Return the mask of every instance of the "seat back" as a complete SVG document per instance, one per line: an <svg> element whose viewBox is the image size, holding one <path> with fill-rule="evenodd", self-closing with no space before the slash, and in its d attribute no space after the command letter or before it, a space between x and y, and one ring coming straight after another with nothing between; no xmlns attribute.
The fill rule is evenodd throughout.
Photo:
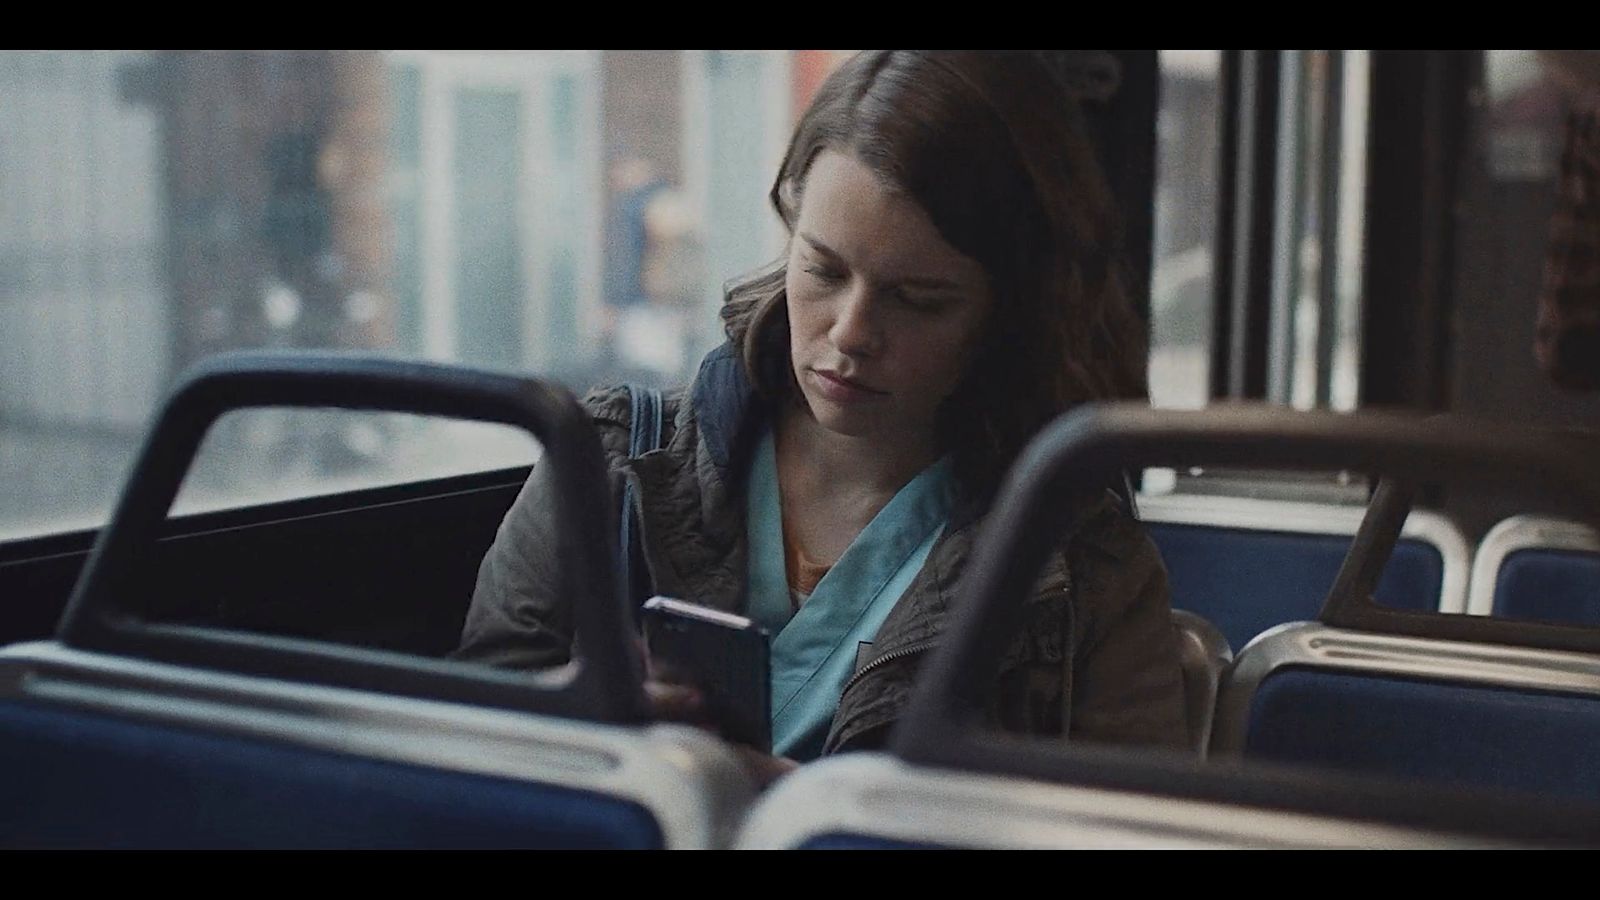
<svg viewBox="0 0 1600 900"><path fill-rule="evenodd" d="M1218 626L1236 652L1258 634L1280 623L1316 619L1363 517L1361 508L1228 497L1157 496L1141 498L1141 514L1167 565L1174 609L1193 611ZM1468 573L1468 549L1458 529L1437 514L1412 512L1378 585L1375 598L1384 606L1401 609L1458 612L1465 608Z"/></svg>
<svg viewBox="0 0 1600 900"><path fill-rule="evenodd" d="M1236 756L1452 784L1600 800L1600 764L1590 749L1600 737L1600 655L1356 632L1301 622L1265 634L1241 653L1223 683L1212 743L1213 757Z"/></svg>
<svg viewBox="0 0 1600 900"><path fill-rule="evenodd" d="M1191 743L1198 753L1204 754L1208 745L1220 681L1234 656L1221 632L1199 615L1185 610L1172 610L1173 623L1178 635Z"/></svg>
<svg viewBox="0 0 1600 900"><path fill-rule="evenodd" d="M1474 561L1468 605L1469 613L1516 619L1600 626L1600 536L1592 529L1574 522L1536 516L1515 516L1499 523L1484 536Z"/></svg>
<svg viewBox="0 0 1600 900"><path fill-rule="evenodd" d="M1371 818L1323 815L1295 810L1294 790L1285 790L1274 803L1252 796L1248 802L1220 802L1175 795L1160 788L1133 790L920 766L881 753L853 753L809 764L784 778L762 795L744 822L735 845L739 849L1033 849L1442 848L1522 845L1522 841L1468 836L1448 830L1375 823L1392 800L1415 801L1401 785L1363 794L1361 785L1350 791L1365 798ZM1229 774L1243 801L1256 770Z"/></svg>
<svg viewBox="0 0 1600 900"><path fill-rule="evenodd" d="M738 762L722 744L689 728L617 726L202 671L76 651L45 642L0 650L0 847L220 848L652 848L725 846L753 791Z"/></svg>

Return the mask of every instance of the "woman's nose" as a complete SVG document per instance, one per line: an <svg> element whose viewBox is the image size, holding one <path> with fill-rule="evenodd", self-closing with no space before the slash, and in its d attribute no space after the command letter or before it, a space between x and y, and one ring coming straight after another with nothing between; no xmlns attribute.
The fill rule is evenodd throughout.
<svg viewBox="0 0 1600 900"><path fill-rule="evenodd" d="M830 335L836 349L847 356L870 357L881 351L883 340L882 332L875 315L870 290L864 285L857 284L842 298Z"/></svg>

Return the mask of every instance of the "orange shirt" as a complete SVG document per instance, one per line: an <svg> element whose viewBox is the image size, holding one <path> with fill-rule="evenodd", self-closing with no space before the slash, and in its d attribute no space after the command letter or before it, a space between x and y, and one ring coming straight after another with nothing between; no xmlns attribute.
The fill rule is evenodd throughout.
<svg viewBox="0 0 1600 900"><path fill-rule="evenodd" d="M831 565L818 563L806 557L797 543L790 538L789 529L785 528L783 537L787 577L793 606L796 610L807 600L818 584L830 569Z"/></svg>

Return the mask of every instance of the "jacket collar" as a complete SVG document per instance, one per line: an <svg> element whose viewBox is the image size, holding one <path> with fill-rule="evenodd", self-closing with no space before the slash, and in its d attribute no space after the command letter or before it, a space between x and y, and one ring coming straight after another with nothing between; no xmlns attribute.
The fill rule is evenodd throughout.
<svg viewBox="0 0 1600 900"><path fill-rule="evenodd" d="M724 471L724 478L742 472L767 418L754 386L748 376L741 358L731 343L725 342L704 358L692 385L689 397L701 444L713 464Z"/></svg>

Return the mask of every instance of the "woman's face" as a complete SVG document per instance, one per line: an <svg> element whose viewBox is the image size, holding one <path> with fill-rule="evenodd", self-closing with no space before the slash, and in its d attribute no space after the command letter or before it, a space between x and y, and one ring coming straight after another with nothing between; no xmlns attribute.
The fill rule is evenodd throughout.
<svg viewBox="0 0 1600 900"><path fill-rule="evenodd" d="M899 441L931 437L939 404L955 390L975 349L993 301L983 267L945 242L924 210L848 153L824 151L813 161L806 179L790 249L786 280L793 371L813 415L824 428L845 435Z"/></svg>

